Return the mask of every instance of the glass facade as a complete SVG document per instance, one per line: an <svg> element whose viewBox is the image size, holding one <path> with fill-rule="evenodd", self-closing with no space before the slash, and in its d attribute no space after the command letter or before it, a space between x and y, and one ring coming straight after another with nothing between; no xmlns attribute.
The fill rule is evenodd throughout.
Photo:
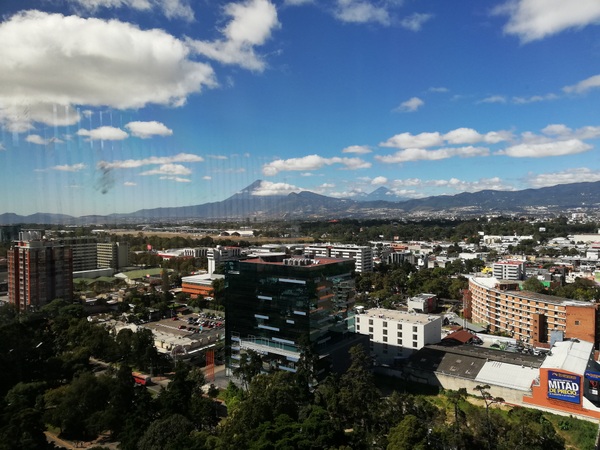
<svg viewBox="0 0 600 450"><path fill-rule="evenodd" d="M354 261L324 258L317 259L293 258L277 255L235 262L226 275L226 343L230 368L235 368L241 351L251 349L263 355L265 370L276 367L283 370L295 371L295 364L299 358L299 345L308 338L319 353L354 332L354 309L355 293L353 275Z"/></svg>

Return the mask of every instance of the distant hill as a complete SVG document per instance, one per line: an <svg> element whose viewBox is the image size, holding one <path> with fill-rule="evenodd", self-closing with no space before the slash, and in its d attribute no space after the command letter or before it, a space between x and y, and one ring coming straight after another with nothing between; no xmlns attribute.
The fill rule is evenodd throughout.
<svg viewBox="0 0 600 450"><path fill-rule="evenodd" d="M249 218L266 219L316 219L353 217L358 218L393 218L432 214L465 216L491 213L506 214L527 214L544 213L563 214L570 210L597 210L600 205L600 182L584 182L518 191L503 191L487 190L471 193L462 193L450 196L434 196L421 199L394 201L389 189L382 187L358 200L333 198L306 191L284 195L265 196L256 194L263 181L258 180L223 201L183 207L165 207L141 210L127 214L114 214L106 216L92 216L74 217L65 215L39 213L27 216L6 213L0 215L0 224L34 223L45 224L81 224L162 221L178 221L187 219L208 220L229 220Z"/></svg>

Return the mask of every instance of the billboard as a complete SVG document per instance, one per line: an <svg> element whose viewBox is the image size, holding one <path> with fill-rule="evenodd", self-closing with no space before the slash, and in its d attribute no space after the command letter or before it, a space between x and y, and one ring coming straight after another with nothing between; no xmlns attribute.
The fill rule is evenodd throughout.
<svg viewBox="0 0 600 450"><path fill-rule="evenodd" d="M554 371L548 371L548 398L580 404L581 378L579 375L575 375Z"/></svg>

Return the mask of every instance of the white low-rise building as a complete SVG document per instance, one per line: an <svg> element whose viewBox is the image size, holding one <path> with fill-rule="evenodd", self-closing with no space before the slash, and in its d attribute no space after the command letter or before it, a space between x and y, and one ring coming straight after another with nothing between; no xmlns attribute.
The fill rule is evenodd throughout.
<svg viewBox="0 0 600 450"><path fill-rule="evenodd" d="M371 355L375 357L378 364L393 365L395 361L407 357L427 344L432 344L440 342L441 336L442 320L440 316L414 313L379 308L373 308L355 316L355 331L360 334L369 335L370 341Z"/></svg>

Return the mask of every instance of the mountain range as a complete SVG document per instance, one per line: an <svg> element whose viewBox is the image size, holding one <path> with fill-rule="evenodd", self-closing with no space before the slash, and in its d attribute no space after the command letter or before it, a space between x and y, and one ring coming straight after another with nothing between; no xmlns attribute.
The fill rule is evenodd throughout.
<svg viewBox="0 0 600 450"><path fill-rule="evenodd" d="M381 187L372 193L358 197L342 199L329 197L306 191L284 195L261 196L256 194L263 181L258 180L241 191L222 201L182 207L165 207L140 210L132 213L75 217L61 214L37 213L26 217L11 213L0 214L0 224L5 225L22 223L37 224L68 224L137 223L153 221L169 222L197 220L233 220L251 218L259 220L318 220L336 218L410 218L430 216L470 216L486 214L512 215L517 214L542 215L559 215L571 211L597 211L600 204L600 182L587 182L557 185L550 187L512 191L483 190L478 192L436 196L419 199L404 200L396 198L388 188Z"/></svg>

